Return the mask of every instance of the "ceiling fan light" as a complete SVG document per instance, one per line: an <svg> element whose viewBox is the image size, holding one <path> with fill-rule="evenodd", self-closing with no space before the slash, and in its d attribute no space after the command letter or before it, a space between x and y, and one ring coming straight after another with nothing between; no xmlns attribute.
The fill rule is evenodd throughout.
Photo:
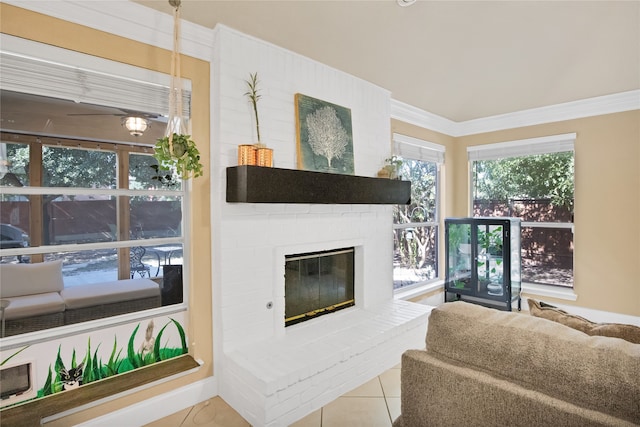
<svg viewBox="0 0 640 427"><path fill-rule="evenodd" d="M149 123L147 119L139 117L132 116L124 118L124 125L131 135L136 136L141 136L148 127Z"/></svg>

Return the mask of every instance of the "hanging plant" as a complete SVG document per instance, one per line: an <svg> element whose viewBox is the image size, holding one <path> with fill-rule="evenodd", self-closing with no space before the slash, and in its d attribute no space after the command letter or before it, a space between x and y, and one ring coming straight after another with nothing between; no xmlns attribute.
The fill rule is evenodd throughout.
<svg viewBox="0 0 640 427"><path fill-rule="evenodd" d="M182 97L182 85L180 73L181 68L179 48L180 34L180 0L169 0L170 5L174 7L174 44L172 53L171 72L171 86L169 94L169 118L166 132L164 137L157 140L154 151L154 155L162 168L174 171L184 180L201 176L203 172L203 166L200 162L200 154L196 144L186 132L183 118Z"/></svg>
<svg viewBox="0 0 640 427"><path fill-rule="evenodd" d="M200 154L195 143L189 135L173 133L171 142L169 136L158 139L156 143L154 156L164 169L174 170L180 175L182 179L188 179L202 176L203 172L203 166L200 162Z"/></svg>

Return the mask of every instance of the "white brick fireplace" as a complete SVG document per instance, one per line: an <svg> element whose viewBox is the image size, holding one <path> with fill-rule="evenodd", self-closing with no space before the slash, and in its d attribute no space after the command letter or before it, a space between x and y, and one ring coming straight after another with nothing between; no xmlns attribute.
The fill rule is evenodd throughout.
<svg viewBox="0 0 640 427"><path fill-rule="evenodd" d="M219 25L215 32L215 56L212 67L212 184L214 318L215 366L220 396L254 426L286 426L396 364L404 350L423 346L429 307L394 300L392 288L392 207L384 205L267 204L225 202L226 167L237 165L237 145L256 143L251 107L245 95L248 75L257 71L262 97L258 103L262 142L274 150L274 167L296 169L296 139L294 95L300 93L351 109L354 146L354 162L357 175L374 176L390 153L390 95L388 91L317 62ZM355 306L296 325L284 328L284 255L355 247Z"/></svg>

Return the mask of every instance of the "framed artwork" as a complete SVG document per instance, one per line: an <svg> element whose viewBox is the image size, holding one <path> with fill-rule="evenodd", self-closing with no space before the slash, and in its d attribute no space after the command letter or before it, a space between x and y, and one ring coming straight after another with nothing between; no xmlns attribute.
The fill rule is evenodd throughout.
<svg viewBox="0 0 640 427"><path fill-rule="evenodd" d="M297 93L295 96L296 112L298 169L343 174L354 174L354 163L351 110L347 108Z"/></svg>

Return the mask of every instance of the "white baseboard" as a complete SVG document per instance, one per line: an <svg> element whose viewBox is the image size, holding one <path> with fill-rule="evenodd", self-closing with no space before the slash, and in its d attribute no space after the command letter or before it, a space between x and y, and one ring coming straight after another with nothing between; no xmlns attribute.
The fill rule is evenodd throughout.
<svg viewBox="0 0 640 427"><path fill-rule="evenodd" d="M566 305L555 302L548 302L551 304L568 313L580 316L597 323L614 323L629 324L637 326L640 326L640 317L636 316L604 311L581 307L580 306ZM526 301L527 297L523 297L523 305L522 303L523 311L528 309L528 305ZM536 297L532 298L539 301L540 299Z"/></svg>
<svg viewBox="0 0 640 427"><path fill-rule="evenodd" d="M162 394L127 407L76 425L74 427L138 427L156 421L218 395L217 377L213 376L196 382L167 393Z"/></svg>
<svg viewBox="0 0 640 427"><path fill-rule="evenodd" d="M636 316L598 310L572 305L566 305L554 301L549 303L571 314L581 316L591 321L599 323L615 323L628 324L640 326L640 316ZM417 302L421 304L437 306L443 303L442 298L444 293L439 293L423 299ZM529 311L527 300L530 298L538 301L542 299L544 302L544 297L541 298L543 292L536 292L536 295L523 295L521 303L522 311ZM558 298L557 294L552 295L545 295ZM572 300L574 299L566 297L563 299ZM574 291L570 289L567 294ZM516 307L514 303L514 309Z"/></svg>

